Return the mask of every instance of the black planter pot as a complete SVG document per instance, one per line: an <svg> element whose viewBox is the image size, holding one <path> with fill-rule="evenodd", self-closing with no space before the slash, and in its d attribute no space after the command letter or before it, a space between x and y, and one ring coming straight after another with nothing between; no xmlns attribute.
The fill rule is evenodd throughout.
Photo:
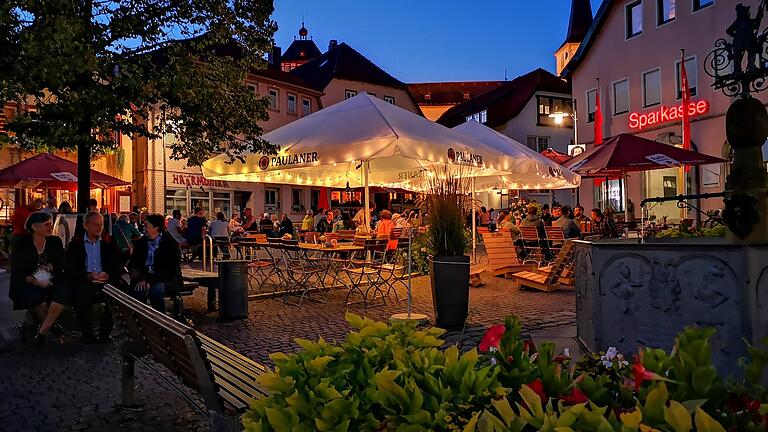
<svg viewBox="0 0 768 432"><path fill-rule="evenodd" d="M432 293L436 324L440 328L449 329L462 328L465 322L468 314L469 288L469 275L470 265L468 256L450 256L446 257L429 257Z"/></svg>

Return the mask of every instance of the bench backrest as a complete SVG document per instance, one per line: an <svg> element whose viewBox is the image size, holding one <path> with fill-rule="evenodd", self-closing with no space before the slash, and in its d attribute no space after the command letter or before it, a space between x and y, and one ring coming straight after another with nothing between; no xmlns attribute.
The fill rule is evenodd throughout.
<svg viewBox="0 0 768 432"><path fill-rule="evenodd" d="M514 244L510 232L506 232L486 233L482 233L483 242L485 246L489 262L489 267L493 269L520 264L519 262Z"/></svg>
<svg viewBox="0 0 768 432"><path fill-rule="evenodd" d="M545 226L545 230L546 236L548 240L557 242L561 242L565 240L563 228L559 226Z"/></svg>
<svg viewBox="0 0 768 432"><path fill-rule="evenodd" d="M142 303L110 285L105 285L103 290L106 301L116 321L123 325L128 337L131 352L138 357L148 355L181 378L185 385L197 391L206 399L207 404L212 397L214 404L219 402L213 383L214 379L210 365L200 347L200 342L194 329L182 324Z"/></svg>
<svg viewBox="0 0 768 432"><path fill-rule="evenodd" d="M339 234L339 238L344 241L352 241L354 240L356 231L354 230L338 230L337 233Z"/></svg>
<svg viewBox="0 0 768 432"><path fill-rule="evenodd" d="M573 259L572 249L573 243L572 241L566 241L563 245L551 266L551 270L547 277L546 284L552 284L556 282L565 268Z"/></svg>

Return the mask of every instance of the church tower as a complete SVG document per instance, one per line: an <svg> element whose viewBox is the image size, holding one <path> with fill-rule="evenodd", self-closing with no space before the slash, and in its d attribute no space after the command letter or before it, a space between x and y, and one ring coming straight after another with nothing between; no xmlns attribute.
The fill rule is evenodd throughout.
<svg viewBox="0 0 768 432"><path fill-rule="evenodd" d="M576 52L587 33L592 23L593 19L592 10L590 0L572 0L572 5L567 36L564 42L555 54L556 60L556 74L559 76L564 68Z"/></svg>
<svg viewBox="0 0 768 432"><path fill-rule="evenodd" d="M311 38L307 29L302 20L302 25L298 32L299 38L294 40L282 56L281 61L281 66L283 71L289 72L293 69L310 61L318 57L322 54L318 47Z"/></svg>

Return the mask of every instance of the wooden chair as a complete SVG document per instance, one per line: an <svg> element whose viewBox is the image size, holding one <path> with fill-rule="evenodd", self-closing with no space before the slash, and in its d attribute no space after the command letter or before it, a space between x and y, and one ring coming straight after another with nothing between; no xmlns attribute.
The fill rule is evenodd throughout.
<svg viewBox="0 0 768 432"><path fill-rule="evenodd" d="M171 385L176 392L199 414L207 419L213 431L242 430L238 417L247 410L252 399L259 399L269 395L257 384L257 377L268 372L265 367L185 325L180 323L142 303L110 285L105 285L103 290L107 304L116 322L127 338L122 346L122 406L137 406L135 395L135 362L138 361ZM180 378L181 383L201 396L202 405L158 371L144 358L150 358Z"/></svg>
<svg viewBox="0 0 768 432"><path fill-rule="evenodd" d="M338 230L337 232L339 235L339 240L342 241L348 241L350 242L354 240L356 231L354 230Z"/></svg>
<svg viewBox="0 0 768 432"><path fill-rule="evenodd" d="M556 226L545 226L545 231L548 244L551 253L557 255L565 241L564 232L562 227Z"/></svg>
<svg viewBox="0 0 768 432"><path fill-rule="evenodd" d="M485 269L490 272L493 276L502 276L511 273L534 268L533 264L525 265L518 259L515 246L510 232L483 233L483 242L485 246L488 258L488 263Z"/></svg>
<svg viewBox="0 0 768 432"><path fill-rule="evenodd" d="M568 241L563 246L546 273L543 268L536 271L525 271L514 273L511 278L518 284L520 288L527 287L533 288L547 292L555 291L560 286L560 277L570 260L572 263L572 242Z"/></svg>

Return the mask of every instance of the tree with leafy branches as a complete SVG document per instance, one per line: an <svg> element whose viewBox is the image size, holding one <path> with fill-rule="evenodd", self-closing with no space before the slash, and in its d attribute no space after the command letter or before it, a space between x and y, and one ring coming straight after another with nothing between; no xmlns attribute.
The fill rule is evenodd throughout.
<svg viewBox="0 0 768 432"><path fill-rule="evenodd" d="M16 102L17 112L7 122L9 134L1 139L6 143L27 150L75 149L78 155L78 210L86 209L89 197L91 156L114 149L116 133L153 139L172 132L177 138L171 146L171 158L187 159L189 165L199 165L212 154L226 153L234 160L247 151L272 151L273 147L262 139L261 121L268 119L267 102L248 89L244 82L249 71L265 67L264 53L271 47L276 24L270 19L274 3L269 0L5 0L0 3L0 101Z"/></svg>

